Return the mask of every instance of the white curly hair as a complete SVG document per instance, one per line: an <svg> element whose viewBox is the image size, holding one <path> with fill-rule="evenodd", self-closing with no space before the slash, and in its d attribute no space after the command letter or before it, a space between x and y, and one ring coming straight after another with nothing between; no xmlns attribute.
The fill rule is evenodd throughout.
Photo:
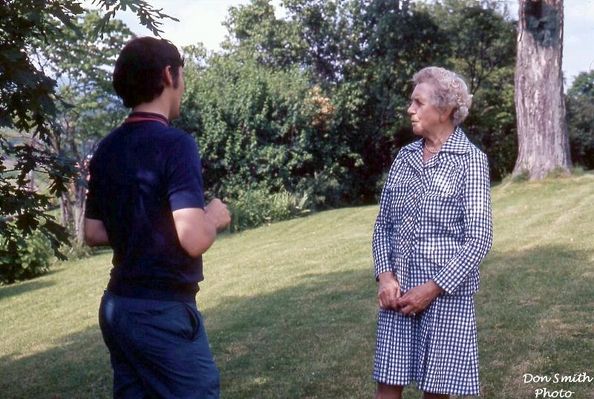
<svg viewBox="0 0 594 399"><path fill-rule="evenodd" d="M415 86L422 83L428 83L433 87L434 91L432 100L432 104L437 108L443 110L452 107L454 111L451 116L454 125L458 125L464 121L468 115L472 102L472 95L469 94L467 85L461 76L452 71L440 67L430 66L422 69L415 74L412 80Z"/></svg>

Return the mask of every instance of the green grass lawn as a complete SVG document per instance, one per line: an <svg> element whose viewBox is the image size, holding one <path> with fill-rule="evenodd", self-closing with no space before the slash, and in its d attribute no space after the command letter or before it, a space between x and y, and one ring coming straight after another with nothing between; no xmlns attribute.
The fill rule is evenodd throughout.
<svg viewBox="0 0 594 399"><path fill-rule="evenodd" d="M375 329L376 305L370 243L377 206L330 211L221 238L205 257L205 279L198 297L216 359L222 374L222 398L371 398L375 388L371 376ZM579 177L551 180L540 183L502 184L494 188L495 246L482 266L482 287L477 297L482 387L484 398L534 398L536 388L572 390L572 398L594 398L594 383L523 383L524 373L545 376L583 374L594 375L594 175L588 174ZM109 273L110 253L105 252L85 260L60 264L44 277L0 289L0 398L110 398L111 372L108 355L97 325L97 307ZM420 397L413 388L406 390L410 398Z"/></svg>

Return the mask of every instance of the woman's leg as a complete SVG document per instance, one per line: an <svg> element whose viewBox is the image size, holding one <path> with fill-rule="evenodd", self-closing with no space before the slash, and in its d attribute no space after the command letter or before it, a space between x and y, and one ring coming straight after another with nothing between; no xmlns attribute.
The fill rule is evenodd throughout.
<svg viewBox="0 0 594 399"><path fill-rule="evenodd" d="M401 386L388 385L380 383L378 383L376 392L375 399L402 399L402 393L403 387Z"/></svg>
<svg viewBox="0 0 594 399"><path fill-rule="evenodd" d="M438 394L426 392L424 392L423 399L448 399L449 397L449 395L445 394Z"/></svg>

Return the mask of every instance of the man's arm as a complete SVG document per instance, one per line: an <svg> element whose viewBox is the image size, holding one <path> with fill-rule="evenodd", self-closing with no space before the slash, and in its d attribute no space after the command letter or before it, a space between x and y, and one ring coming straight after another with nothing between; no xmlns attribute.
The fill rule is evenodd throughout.
<svg viewBox="0 0 594 399"><path fill-rule="evenodd" d="M84 239L87 245L91 246L95 246L110 245L106 229L102 221L96 219L84 218Z"/></svg>
<svg viewBox="0 0 594 399"><path fill-rule="evenodd" d="M186 208L174 210L172 213L176 230L180 244L185 251L192 257L197 257L205 253L214 242L218 231L225 229L230 223L230 215L226 205L220 199L215 199L206 206L204 210L200 208Z"/></svg>

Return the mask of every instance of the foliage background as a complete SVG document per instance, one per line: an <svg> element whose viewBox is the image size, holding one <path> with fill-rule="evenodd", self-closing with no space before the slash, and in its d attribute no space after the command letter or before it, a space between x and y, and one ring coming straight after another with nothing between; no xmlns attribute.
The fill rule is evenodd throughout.
<svg viewBox="0 0 594 399"><path fill-rule="evenodd" d="M488 0L445 0L437 2L370 0L284 0L285 16L278 18L270 0L253 0L248 4L230 8L225 24L229 34L220 52L209 52L199 43L182 49L186 58L186 91L183 116L174 123L194 135L200 147L208 199L217 196L228 202L235 216L232 232L329 208L376 203L386 173L397 151L414 139L406 115L413 73L427 65L443 65L464 75L474 96L471 112L463 127L473 142L489 156L492 181L499 181L512 171L517 152L513 88L516 25L501 2ZM62 256L60 248L78 247L82 242L81 226L87 173L86 162L98 140L122 119L126 112L111 89L110 71L119 50L132 34L124 24L111 18L117 9L129 7L157 34L159 18L169 18L142 0L98 1L102 12L86 13L75 1L29 1L0 6L3 49L0 56L1 113L0 162L0 256L15 260L21 248L27 247L27 236L37 231L45 236L55 255ZM586 169L594 166L592 72L580 75L566 95L572 154L577 165ZM1 268L0 280L13 281L14 277L1 277L9 269ZM61 212L49 211L59 206Z"/></svg>
<svg viewBox="0 0 594 399"><path fill-rule="evenodd" d="M202 150L208 195L224 197L234 210L234 231L306 214L313 210L376 202L383 177L398 149L413 139L406 116L411 75L425 65L438 64L457 70L469 80L475 105L464 127L471 139L488 154L494 182L510 173L517 150L513 100L514 24L498 1L446 0L436 3L383 0L285 0L286 18L277 18L269 0L254 0L248 5L231 8L226 24L230 35L221 52L209 53L199 44L184 49L188 62L184 115L176 124L194 134ZM209 280L201 300L228 391L238 397L279 397L288 392L294 397L361 397L373 391L367 360L372 350L374 305L368 242L376 207L346 208L226 237L207 255L217 259L219 278ZM79 206L84 183L84 159L99 138L125 114L109 86L109 69L117 50L130 34L126 27L111 18L117 8L130 7L156 33L159 19L167 16L140 0L97 1L103 12L87 15L75 0L6 0L0 6L0 281L27 279L46 271L54 253L71 245L77 225L58 220L56 208L65 202ZM570 373L588 370L592 356L592 211L592 175L527 185L505 183L494 189L497 243L483 267L484 287L478 297L485 397L528 397L532 387L517 380L525 371L543 375L566 368ZM0 287L0 356L0 391L11 397L54 395L105 397L110 396L109 362L96 325L97 301L108 277L109 253L89 259L60 264L55 272L32 281ZM585 168L593 167L593 73L581 74L567 93L568 120L574 161ZM579 394L588 395L589 385L579 385ZM105 35L93 37L94 27Z"/></svg>
<svg viewBox="0 0 594 399"><path fill-rule="evenodd" d="M249 4L231 8L226 23L229 33L223 52L210 54L198 45L186 48L191 64L187 69L187 91L183 105L186 112L176 124L196 135L204 160L206 185L213 195L234 200L248 189L273 194L284 191L315 209L376 202L384 176L399 148L414 139L406 115L412 75L424 66L435 64L455 69L467 78L474 97L474 109L464 126L471 139L489 155L493 180L500 179L512 170L516 150L513 87L514 24L496 2L454 0L433 4L415 4L405 1L337 1L291 0L283 3L287 10L285 18L278 19L269 0L254 0Z"/></svg>
<svg viewBox="0 0 594 399"><path fill-rule="evenodd" d="M60 81L44 68L52 63L52 56L43 53L44 48L60 49L59 43L69 43L68 51L62 51L55 61L62 63L61 67L72 72L72 57L90 54L109 57L109 50L97 53L92 45L81 50L80 43L88 32L77 23L85 12L80 2L72 0L5 0L0 3L0 249L0 283L12 282L18 276L31 275L31 266L20 254L30 246L29 238L36 233L52 248L47 257L53 255L64 260L64 246L69 246L72 233L66 223L58 223L52 210L58 199L69 192L69 186L78 175L75 157L64 147L57 145L56 138L62 137L68 126L59 118L69 112L67 82ZM114 25L123 28L122 23L110 21L118 9L130 9L137 14L142 24L158 35L161 21L169 17L143 0L95 0L94 4L104 11L100 17L95 16L93 33L96 40L100 31L112 29ZM86 59L79 59L82 67L73 74L77 84L93 78L84 67ZM85 112L81 106L83 117L102 112L95 107ZM41 173L45 185L37 185L35 179ZM96 74L100 75L100 64L95 64ZM100 39L91 43L102 45ZM33 275L44 269L39 265L39 271L33 271ZM75 90L69 94L81 94Z"/></svg>

